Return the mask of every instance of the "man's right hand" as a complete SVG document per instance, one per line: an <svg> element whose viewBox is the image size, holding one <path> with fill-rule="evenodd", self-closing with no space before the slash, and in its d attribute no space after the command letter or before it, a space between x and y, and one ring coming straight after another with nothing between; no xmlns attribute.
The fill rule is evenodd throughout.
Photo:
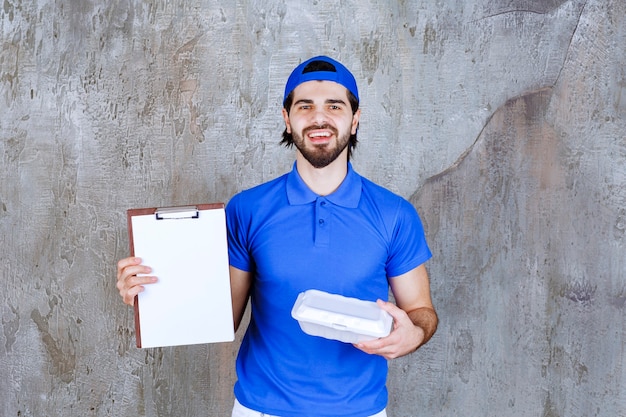
<svg viewBox="0 0 626 417"><path fill-rule="evenodd" d="M117 265L117 287L124 302L129 305L134 305L134 300L136 295L144 290L144 285L154 283L158 280L156 277L147 275L137 276L137 274L148 274L152 271L150 267L141 264L141 258L135 257L128 257L119 261Z"/></svg>

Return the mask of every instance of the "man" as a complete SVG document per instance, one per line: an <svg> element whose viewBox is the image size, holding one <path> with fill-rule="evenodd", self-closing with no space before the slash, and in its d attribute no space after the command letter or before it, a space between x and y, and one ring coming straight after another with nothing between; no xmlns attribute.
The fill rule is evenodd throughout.
<svg viewBox="0 0 626 417"><path fill-rule="evenodd" d="M438 320L432 304L428 277L424 264L431 256L418 214L406 200L358 175L349 162L350 154L357 142L356 135L361 114L356 81L347 68L331 58L322 56L312 58L298 66L290 75L285 89L283 115L285 126L282 143L296 146L296 161L290 173L234 196L227 206L226 214L229 237L229 256L233 309L236 328L240 323L249 298L251 303L251 319L238 354L233 416L352 416L357 417L386 416L387 392L386 388L387 360L409 354L428 341L435 332ZM394 319L393 331L386 337L353 345L304 334L290 313L298 294L310 288L351 297L375 301ZM155 277L137 275L151 272L136 258L128 258L118 262L118 287L125 302L131 304L144 285L156 282ZM390 287L396 304L387 301Z"/></svg>

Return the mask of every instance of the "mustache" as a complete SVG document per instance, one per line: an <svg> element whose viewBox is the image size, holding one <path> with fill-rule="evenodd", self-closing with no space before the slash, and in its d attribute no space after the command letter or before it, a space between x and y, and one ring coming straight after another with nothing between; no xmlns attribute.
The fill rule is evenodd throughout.
<svg viewBox="0 0 626 417"><path fill-rule="evenodd" d="M307 135L310 131L323 129L325 130L329 130L336 136L338 136L338 130L332 126L329 126L331 125L324 123L326 124L315 125L309 126L303 129L303 135Z"/></svg>

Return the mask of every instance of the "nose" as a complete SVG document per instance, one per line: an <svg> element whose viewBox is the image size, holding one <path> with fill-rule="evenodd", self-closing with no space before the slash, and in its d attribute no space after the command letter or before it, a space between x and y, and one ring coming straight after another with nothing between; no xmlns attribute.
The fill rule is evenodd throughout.
<svg viewBox="0 0 626 417"><path fill-rule="evenodd" d="M328 116L326 112L325 112L323 108L318 108L313 112L312 117L312 121L315 125L320 126L326 125L328 122Z"/></svg>

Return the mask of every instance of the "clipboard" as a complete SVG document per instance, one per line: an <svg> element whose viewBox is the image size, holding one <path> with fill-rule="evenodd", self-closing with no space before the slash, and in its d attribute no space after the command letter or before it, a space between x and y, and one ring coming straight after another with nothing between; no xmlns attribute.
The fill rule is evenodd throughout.
<svg viewBox="0 0 626 417"><path fill-rule="evenodd" d="M152 268L151 274L159 278L156 283L144 286L145 290L136 296L134 306L136 344L138 348L146 348L234 341L234 328L232 310L225 213L224 203L157 208L143 208L127 210L127 217L131 256L142 257L142 263Z"/></svg>

